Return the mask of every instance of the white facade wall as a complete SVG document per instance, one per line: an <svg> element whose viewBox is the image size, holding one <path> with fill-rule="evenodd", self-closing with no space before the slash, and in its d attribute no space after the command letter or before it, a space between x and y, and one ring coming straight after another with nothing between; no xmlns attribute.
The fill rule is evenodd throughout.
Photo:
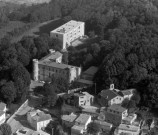
<svg viewBox="0 0 158 135"><path fill-rule="evenodd" d="M38 71L39 73L38 60L37 59L33 59L33 79L36 81L38 81Z"/></svg>
<svg viewBox="0 0 158 135"><path fill-rule="evenodd" d="M37 131L40 130L44 127L46 127L51 120L50 118L49 120L48 120L37 122L37 128L36 129Z"/></svg>
<svg viewBox="0 0 158 135"><path fill-rule="evenodd" d="M91 116L90 116L84 127L86 130L87 128L87 126L90 122L91 124L92 118L91 120Z"/></svg>
<svg viewBox="0 0 158 135"><path fill-rule="evenodd" d="M72 25L71 31L70 29L68 32L62 33L64 32L59 32L56 30L51 31L50 33L50 37L59 39L62 43L62 49L66 49L67 47L71 45L71 42L78 38L82 36L84 36L85 32L85 26L84 22L80 22L77 26L74 26L74 29ZM61 26L62 29L63 28L65 27L66 30L66 24L67 24L66 22L65 26ZM56 29L60 29L60 27L58 28ZM73 22L77 23L76 21Z"/></svg>
<svg viewBox="0 0 158 135"><path fill-rule="evenodd" d="M108 102L109 107L110 106L114 104L121 104L124 98L120 96L118 96L114 98L109 101Z"/></svg>
<svg viewBox="0 0 158 135"><path fill-rule="evenodd" d="M6 119L6 114L4 112L4 114L0 116L0 125L4 123Z"/></svg>

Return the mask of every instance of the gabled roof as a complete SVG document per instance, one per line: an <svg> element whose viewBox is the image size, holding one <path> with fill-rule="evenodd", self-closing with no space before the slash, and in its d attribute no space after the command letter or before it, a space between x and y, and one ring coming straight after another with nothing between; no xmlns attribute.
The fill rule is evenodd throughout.
<svg viewBox="0 0 158 135"><path fill-rule="evenodd" d="M6 104L2 102L0 104L0 111L3 111L6 106Z"/></svg>
<svg viewBox="0 0 158 135"><path fill-rule="evenodd" d="M86 114L80 114L80 116L74 121L80 125L85 125L91 116Z"/></svg>
<svg viewBox="0 0 158 135"><path fill-rule="evenodd" d="M83 74L96 75L94 74L98 71L98 67L92 66L91 67L87 69L87 70L83 72Z"/></svg>
<svg viewBox="0 0 158 135"><path fill-rule="evenodd" d="M115 91L111 90L107 89L109 90L102 90L100 94L102 97L108 100L110 100L118 96L118 95Z"/></svg>

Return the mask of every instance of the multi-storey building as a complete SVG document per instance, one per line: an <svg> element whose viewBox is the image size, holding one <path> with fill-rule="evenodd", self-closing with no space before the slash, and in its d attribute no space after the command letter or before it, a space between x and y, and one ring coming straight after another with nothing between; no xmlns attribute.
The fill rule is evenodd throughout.
<svg viewBox="0 0 158 135"><path fill-rule="evenodd" d="M62 43L62 49L66 49L67 47L71 45L71 42L80 37L84 36L85 23L83 22L81 22L72 20L63 25L50 32L50 37L59 39Z"/></svg>
<svg viewBox="0 0 158 135"><path fill-rule="evenodd" d="M33 77L35 81L39 80L42 81L46 81L50 80L53 75L57 76L61 76L65 78L66 78L66 81L67 79L69 83L74 80L78 78L80 76L81 72L81 68L79 67L69 65L65 64L63 64L61 63L62 59L62 54L58 52L52 52L52 53L48 55L40 60L34 59L33 62Z"/></svg>
<svg viewBox="0 0 158 135"><path fill-rule="evenodd" d="M34 110L27 113L27 119L31 126L38 131L41 130L41 129L46 127L47 125L52 119L50 114L46 114L42 111L38 110Z"/></svg>
<svg viewBox="0 0 158 135"><path fill-rule="evenodd" d="M105 121L109 122L115 125L119 125L121 123L122 119L126 118L128 114L127 111L128 110L124 108L119 105L115 104L112 105L106 109L105 114Z"/></svg>

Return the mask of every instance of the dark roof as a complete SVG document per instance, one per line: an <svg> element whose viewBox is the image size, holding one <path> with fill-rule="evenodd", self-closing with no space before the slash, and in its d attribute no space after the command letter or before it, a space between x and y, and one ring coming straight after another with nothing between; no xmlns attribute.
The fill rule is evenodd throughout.
<svg viewBox="0 0 158 135"><path fill-rule="evenodd" d="M92 66L85 71L84 72L83 74L96 75L94 74L98 71L98 67Z"/></svg>
<svg viewBox="0 0 158 135"><path fill-rule="evenodd" d="M120 95L123 96L127 95L131 95L132 94L134 89L129 89L127 90L123 90L117 93Z"/></svg>
<svg viewBox="0 0 158 135"><path fill-rule="evenodd" d="M102 90L100 94L102 97L108 100L110 100L116 97L117 95L118 97L118 94L112 90Z"/></svg>
<svg viewBox="0 0 158 135"><path fill-rule="evenodd" d="M109 107L107 108L110 110L121 112L125 112L123 111L128 110L124 108L120 105L114 104Z"/></svg>

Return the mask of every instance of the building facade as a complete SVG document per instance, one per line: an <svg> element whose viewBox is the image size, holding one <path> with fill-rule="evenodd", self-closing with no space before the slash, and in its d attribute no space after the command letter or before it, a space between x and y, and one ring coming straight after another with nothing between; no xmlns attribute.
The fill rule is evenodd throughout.
<svg viewBox="0 0 158 135"><path fill-rule="evenodd" d="M94 96L90 94L87 92L82 92L78 93L74 93L74 95L77 99L78 103L78 106L88 106L92 105L94 100Z"/></svg>
<svg viewBox="0 0 158 135"><path fill-rule="evenodd" d="M121 123L122 119L126 118L128 114L127 111L128 110L124 108L119 105L115 104L109 107L105 110L105 121L106 121L115 125L119 125Z"/></svg>
<svg viewBox="0 0 158 135"><path fill-rule="evenodd" d="M58 53L54 53L56 52L52 53L41 59L42 60L33 59L33 79L36 81L46 81L50 80L53 75L56 76L60 76L66 79L70 83L76 79L79 78L79 77L81 73L81 67L71 66L72 65L63 64L61 63L62 59L62 54Z"/></svg>
<svg viewBox="0 0 158 135"><path fill-rule="evenodd" d="M86 23L82 22L72 20L63 25L50 32L50 37L58 39L62 42L62 49L66 49L67 47L71 45L71 42L80 37L84 36L85 30L85 24Z"/></svg>
<svg viewBox="0 0 158 135"><path fill-rule="evenodd" d="M47 114L46 114L43 112L39 110L34 110L27 113L27 119L31 126L37 131L42 130L42 128L46 127L51 120L52 120L51 115Z"/></svg>

